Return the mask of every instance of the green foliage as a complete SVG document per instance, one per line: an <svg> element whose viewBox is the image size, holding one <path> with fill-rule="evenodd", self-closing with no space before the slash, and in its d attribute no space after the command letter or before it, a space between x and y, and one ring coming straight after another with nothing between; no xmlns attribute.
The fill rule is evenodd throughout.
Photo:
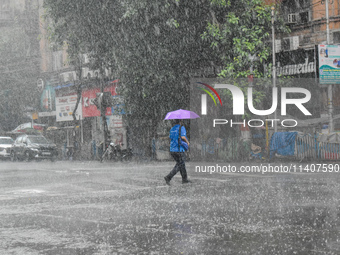
<svg viewBox="0 0 340 255"><path fill-rule="evenodd" d="M214 59L209 44L201 41L200 36L204 31L208 17L206 10L209 6L209 1L204 1L199 4L193 2L175 1L153 1L149 0L139 1L106 1L102 2L94 1L57 1L47 0L45 2L49 15L54 22L53 39L61 45L63 41L67 42L70 56L80 52L90 52L93 68L106 68L111 69L123 84L122 92L125 96L126 104L130 113L141 118L147 118L157 122L163 119L167 111L173 110L181 107L185 108L189 102L189 79L191 70L199 68Z"/></svg>
<svg viewBox="0 0 340 255"><path fill-rule="evenodd" d="M211 2L217 7L213 14L217 17L208 23L207 30L202 36L205 40L209 41L216 51L218 51L222 58L224 69L219 75L223 77L235 77L233 78L245 77L249 74L250 66L253 66L256 77L260 77L263 75L259 71L263 62L268 59L271 51L269 47L266 43L270 38L271 24L271 10L269 6L265 6L261 0L246 0L234 1L233 4L215 0ZM252 62L248 56L257 56ZM228 6L226 11L221 10L221 7Z"/></svg>
<svg viewBox="0 0 340 255"><path fill-rule="evenodd" d="M266 97L267 92L267 84L271 82L271 75L264 77L263 68L264 62L270 62L269 58L271 55L271 47L268 43L271 39L272 22L271 19L271 6L264 5L262 0L244 0L234 1L212 0L212 19L208 22L207 29L202 35L203 40L208 41L223 63L223 68L219 74L220 77L227 78L242 89L245 95L246 89L249 85L246 79L240 82L239 78L247 78L252 73L255 78L261 78L261 82L258 82L254 85L260 87L259 91L254 90L253 97L254 106L257 107L263 104L262 99ZM275 18L275 31L288 31L283 22L280 18ZM230 93L224 92L226 97L231 98ZM231 100L224 100L230 104ZM262 79L267 78L268 80Z"/></svg>
<svg viewBox="0 0 340 255"><path fill-rule="evenodd" d="M59 0L44 0L48 16L52 19L53 28L50 34L52 39L60 45L67 41L69 55L73 58L80 53L91 53L91 68L110 69L121 82L122 87L121 91L124 96L128 112L131 112L130 121L136 129L147 129L143 120L147 120L154 129L150 131L153 136L157 125L164 117L167 111L188 107L189 102L189 83L192 71L213 66L217 67L224 66L219 76L226 77L246 77L250 66L249 55L256 55L257 59L253 63L255 75L260 75L259 68L260 64L268 58L270 51L265 43L269 39L270 23L270 10L259 0L203 0L199 1L165 0L159 1L149 0L97 1L81 0L77 1ZM141 127L137 125L143 123Z"/></svg>

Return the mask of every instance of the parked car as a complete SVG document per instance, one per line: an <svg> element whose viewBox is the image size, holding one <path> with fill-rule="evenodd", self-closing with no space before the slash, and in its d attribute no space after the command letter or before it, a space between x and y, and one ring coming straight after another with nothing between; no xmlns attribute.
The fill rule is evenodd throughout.
<svg viewBox="0 0 340 255"><path fill-rule="evenodd" d="M10 150L14 141L11 137L1 136L0 137L0 157L1 159L5 159L10 157Z"/></svg>
<svg viewBox="0 0 340 255"><path fill-rule="evenodd" d="M52 161L56 160L58 153L57 146L49 141L42 135L29 135L25 134L17 137L11 148L10 155L11 161L22 160L29 161L33 159L39 160L42 159L49 159Z"/></svg>

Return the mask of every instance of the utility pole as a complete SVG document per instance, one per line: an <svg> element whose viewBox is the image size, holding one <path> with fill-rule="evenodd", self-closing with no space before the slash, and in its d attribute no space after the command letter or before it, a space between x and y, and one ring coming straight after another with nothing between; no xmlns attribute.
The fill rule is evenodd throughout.
<svg viewBox="0 0 340 255"><path fill-rule="evenodd" d="M94 103L99 111L100 111L100 130L102 131L103 147L103 152L104 152L107 145L109 136L109 132L106 117L106 109L107 107L111 107L113 103L112 101L112 97L111 92L105 92L104 90L106 82L104 78L100 77L101 78L97 78L96 83L97 81L97 86L100 86L100 92L96 94L96 98L94 101Z"/></svg>
<svg viewBox="0 0 340 255"><path fill-rule="evenodd" d="M332 90L333 86L334 85L330 84L328 86L328 103L329 121L329 131L330 133L334 131L333 118L333 109L332 94ZM326 16L326 44L329 45L330 41L329 21L329 9L328 0L325 0Z"/></svg>
<svg viewBox="0 0 340 255"><path fill-rule="evenodd" d="M104 97L104 81L102 77L101 77L97 79L98 83L98 86L99 84L101 93L97 93L97 100L98 100L96 105L100 112L100 118L101 128L103 132L102 136L103 142L103 152L105 151L107 143L107 128L106 117L105 113L106 109L104 105L103 99Z"/></svg>
<svg viewBox="0 0 340 255"><path fill-rule="evenodd" d="M326 37L327 43L328 45L330 40L329 21L329 9L328 0L325 0L326 14Z"/></svg>
<svg viewBox="0 0 340 255"><path fill-rule="evenodd" d="M273 86L275 89L276 85L276 69L275 48L275 33L274 22L275 6L271 7L271 12L272 30L272 52L273 68L272 66ZM275 120L273 124L274 126L274 132L277 132L277 124L276 120L277 118L277 114L275 110L274 112L274 118Z"/></svg>

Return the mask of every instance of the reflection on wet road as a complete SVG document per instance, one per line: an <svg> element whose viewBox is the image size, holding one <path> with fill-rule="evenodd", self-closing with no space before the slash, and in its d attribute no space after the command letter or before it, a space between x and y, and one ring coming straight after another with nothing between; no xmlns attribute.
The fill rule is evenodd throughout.
<svg viewBox="0 0 340 255"><path fill-rule="evenodd" d="M339 173L307 174L298 173L272 174L220 174L194 173L194 162L189 164L189 175L194 183L182 185L179 175L173 179L170 187L165 185L163 178L173 166L173 162L161 162L145 164L130 164L87 162L56 162L20 163L0 162L0 254L249 254L340 254L339 227Z"/></svg>

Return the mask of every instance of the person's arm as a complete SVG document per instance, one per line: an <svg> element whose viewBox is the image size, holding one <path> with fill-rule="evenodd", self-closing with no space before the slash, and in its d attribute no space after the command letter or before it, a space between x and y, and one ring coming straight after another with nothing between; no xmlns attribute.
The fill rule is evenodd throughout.
<svg viewBox="0 0 340 255"><path fill-rule="evenodd" d="M181 136L182 140L184 140L189 146L190 144L186 137L185 136Z"/></svg>

